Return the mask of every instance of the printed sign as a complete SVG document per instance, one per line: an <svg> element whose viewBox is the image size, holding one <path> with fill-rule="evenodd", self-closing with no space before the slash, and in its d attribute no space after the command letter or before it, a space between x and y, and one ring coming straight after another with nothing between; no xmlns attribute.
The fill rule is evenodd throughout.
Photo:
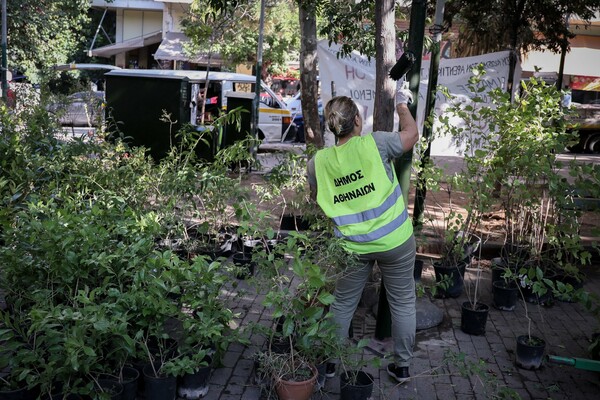
<svg viewBox="0 0 600 400"><path fill-rule="evenodd" d="M321 85L321 96L324 105L332 96L332 85L335 89L335 94L351 97L361 108L363 119L363 134L371 132L373 124L373 110L375 95L375 58L370 60L365 56L355 51L349 57L337 57L339 46L333 44L329 46L328 41L324 40L318 43L319 70ZM504 51L473 57L450 59L441 59L438 71L438 84L447 87L450 93L456 97L468 99L469 92L466 85L474 67L483 62L487 72L485 81L489 89L499 87L505 90L507 85L509 70L509 51ZM417 124L420 130L423 126L426 96L429 76L429 60L423 60L421 67L418 104L417 111ZM450 142L450 138L436 138L432 144L432 155L439 155L444 154L449 155L457 154L460 149ZM439 92L436 99L435 113L439 115L443 112L447 99ZM326 145L333 145L333 135L325 134ZM394 126L398 124L397 115Z"/></svg>

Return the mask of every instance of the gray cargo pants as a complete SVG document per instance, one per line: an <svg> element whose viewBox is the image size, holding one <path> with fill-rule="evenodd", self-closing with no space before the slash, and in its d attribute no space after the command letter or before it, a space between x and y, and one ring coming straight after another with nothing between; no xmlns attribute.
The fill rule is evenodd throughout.
<svg viewBox="0 0 600 400"><path fill-rule="evenodd" d="M405 243L389 251L358 255L359 265L349 268L337 282L334 294L335 300L331 307L335 321L338 325L338 331L339 337L348 337L348 332L352 319L362 295L363 290L373 266L377 262L384 281L392 319L392 335L394 346L395 364L401 367L408 367L412 358L416 331L416 313L415 304L416 298L414 277L413 273L416 250L415 237L411 236Z"/></svg>

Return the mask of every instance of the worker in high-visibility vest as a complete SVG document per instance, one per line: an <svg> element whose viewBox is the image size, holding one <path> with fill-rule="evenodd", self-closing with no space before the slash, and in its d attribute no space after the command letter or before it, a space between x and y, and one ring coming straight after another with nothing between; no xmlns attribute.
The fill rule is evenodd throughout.
<svg viewBox="0 0 600 400"><path fill-rule="evenodd" d="M325 107L325 123L338 140L336 145L318 151L308 164L308 177L312 197L327 216L333 220L336 235L341 238L346 249L357 255L360 264L346 272L336 283L335 300L331 308L341 337L347 337L350 324L373 266L376 261L384 281L392 318L392 335L394 342L394 362L387 366L388 374L402 384L409 379L409 367L412 357L416 331L415 286L413 272L416 249L412 226L393 165L393 160L413 147L419 136L416 124L407 106L412 99L412 93L399 82L396 97L396 110L399 116L401 132L375 132L361 137L363 121L358 108L350 97L340 96L332 98Z"/></svg>

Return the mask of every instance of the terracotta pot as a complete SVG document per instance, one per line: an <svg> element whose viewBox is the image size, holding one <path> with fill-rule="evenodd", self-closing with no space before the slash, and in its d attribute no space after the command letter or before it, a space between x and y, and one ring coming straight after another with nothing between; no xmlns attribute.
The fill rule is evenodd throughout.
<svg viewBox="0 0 600 400"><path fill-rule="evenodd" d="M285 380L279 377L275 379L275 389L279 399L282 400L306 400L310 399L314 391L314 386L315 386L318 374L317 369L311 365L312 375L308 380L301 381Z"/></svg>

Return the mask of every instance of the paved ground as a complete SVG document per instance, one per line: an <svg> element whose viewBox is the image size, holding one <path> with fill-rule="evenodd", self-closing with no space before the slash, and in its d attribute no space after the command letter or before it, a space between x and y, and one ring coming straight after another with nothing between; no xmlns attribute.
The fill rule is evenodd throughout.
<svg viewBox="0 0 600 400"><path fill-rule="evenodd" d="M368 368L376 379L372 399L483 399L498 398L502 389L509 388L522 399L600 399L600 373L588 371L545 361L541 369L534 371L525 370L515 366L516 337L527 332L526 308L532 321L532 333L547 340L546 354L568 357L590 358L587 350L592 335L600 329L599 322L579 304L554 301L550 306L540 306L520 301L514 311L501 311L491 307L484 336L473 336L463 333L460 328L460 305L467 300L466 291L457 299L434 299L427 296L420 301L430 301L442 311L444 316L440 325L429 329L418 331L411 374L415 378L407 384L399 386L389 379L385 370L386 360L380 369ZM263 343L263 337L252 337L252 346L233 345L224 357L223 366L214 370L207 399L231 400L236 399L260 400L274 398L268 389L255 384L252 356ZM231 288L228 299L240 315L239 324L243 326L251 322L257 322L271 326L272 322L269 313L260 303L264 297L243 281L235 288ZM370 338L371 343L364 357L377 357L390 349L390 340L379 342L374 339L375 317L369 308L359 307L354 322L355 339ZM327 379L323 388L314 394L313 399L339 399L339 377ZM600 297L600 265L586 268L587 278L584 288ZM480 291L481 301L492 305L490 269L484 268ZM449 172L460 168L461 160L454 157L437 157L438 162ZM426 260L422 283L433 283L435 279L430 261ZM475 276L475 269L467 269L466 277L467 288ZM261 155L266 169L276 156ZM585 156L587 162L598 162L598 156ZM492 248L486 254L494 254Z"/></svg>
<svg viewBox="0 0 600 400"><path fill-rule="evenodd" d="M526 333L525 304L532 319L532 332L547 341L546 353L567 357L588 358L587 348L592 334L598 330L598 322L578 304L555 301L551 306L541 306L520 302L514 311L501 311L491 307L484 336L469 336L460 330L460 304L466 300L466 291L457 299L424 299L432 302L444 312L443 322L434 328L418 331L411 373L415 379L400 387L388 378L385 368L368 370L377 378L372 399L487 399L495 397L504 386L510 388L523 399L600 399L600 374L547 362L536 372L515 367L516 336ZM224 357L223 366L214 370L207 399L231 400L236 399L271 399L268 389L255 384L252 356L263 343L262 337L252 337L252 347L233 345ZM242 326L251 322L258 322L271 326L270 314L261 304L263 297L243 280L237 288L232 288L228 299L240 316L239 322ZM359 308L354 321L354 329L357 339L373 337L375 318L368 309ZM339 399L339 377L327 380L322 390L314 394L313 399ZM600 267L589 268L585 289L600 296ZM480 292L482 301L491 305L491 273L485 268ZM375 357L389 349L389 341L380 342L373 339L364 356ZM426 262L423 274L423 283L434 281L432 266ZM476 270L468 268L465 281L471 282ZM456 361L444 362L445 356L449 356ZM461 372L468 372L468 376L462 376Z"/></svg>

